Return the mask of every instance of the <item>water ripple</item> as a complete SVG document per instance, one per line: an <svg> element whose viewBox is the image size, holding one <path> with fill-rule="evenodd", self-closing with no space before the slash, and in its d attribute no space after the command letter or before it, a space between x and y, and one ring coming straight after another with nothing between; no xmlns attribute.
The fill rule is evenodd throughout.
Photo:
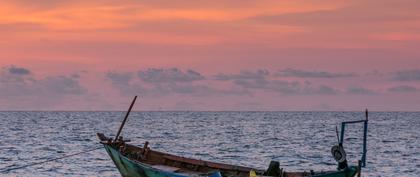
<svg viewBox="0 0 420 177"><path fill-rule="evenodd" d="M330 154L330 147L336 144L335 127L342 121L362 119L364 113L356 112L133 112L123 131L124 137L132 140L133 144L141 145L147 140L152 148L189 157L249 166L257 168L266 168L271 160L278 160L286 170L332 170L336 168L336 164ZM98 145L95 136L96 132L103 132L110 136L114 135L124 114L123 112L0 112L0 169L18 166L89 149ZM379 112L371 114L368 141L368 163L364 173L368 176L416 176L420 173L420 118L420 113L410 112ZM54 162L1 174L0 176L119 176L118 171L103 149L61 160ZM360 157L361 146L362 126L352 125L347 128L345 145L349 161L354 164Z"/></svg>

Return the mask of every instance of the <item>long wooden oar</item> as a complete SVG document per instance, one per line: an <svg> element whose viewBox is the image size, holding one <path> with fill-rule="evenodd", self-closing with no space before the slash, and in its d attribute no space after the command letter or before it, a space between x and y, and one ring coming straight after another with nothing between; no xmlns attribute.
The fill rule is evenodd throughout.
<svg viewBox="0 0 420 177"><path fill-rule="evenodd" d="M117 140L121 132L123 127L124 127L126 121L130 113L135 102L137 98L137 96L135 96L126 114L124 119L123 120L122 124L121 124L114 140L115 141Z"/></svg>

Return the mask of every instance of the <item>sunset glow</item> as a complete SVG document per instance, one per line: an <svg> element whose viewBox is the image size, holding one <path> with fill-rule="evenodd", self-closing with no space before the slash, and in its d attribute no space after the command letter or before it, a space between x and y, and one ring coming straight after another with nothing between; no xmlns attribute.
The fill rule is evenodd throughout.
<svg viewBox="0 0 420 177"><path fill-rule="evenodd" d="M372 1L353 0L349 1L247 1L192 1L176 0L170 1L150 0L95 1L8 0L0 2L0 110L122 110L134 95L139 95L142 101L137 110L271 110L275 111L292 110L360 110L368 107L375 110L417 110L420 106L420 23L420 1L405 0L401 1L390 0Z"/></svg>

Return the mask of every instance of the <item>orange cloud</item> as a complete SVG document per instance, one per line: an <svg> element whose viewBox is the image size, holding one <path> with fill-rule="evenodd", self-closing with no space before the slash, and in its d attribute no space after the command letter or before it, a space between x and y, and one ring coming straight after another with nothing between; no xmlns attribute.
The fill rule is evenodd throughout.
<svg viewBox="0 0 420 177"><path fill-rule="evenodd" d="M186 20L207 21L220 22L235 21L261 15L281 14L333 9L338 5L330 4L305 3L269 1L254 4L251 6L235 8L236 7L219 8L171 8L169 7L165 8L152 6L148 6L147 3L136 3L124 4L120 3L112 4L76 4L65 6L56 6L47 9L27 8L11 3L2 3L0 10L0 24L15 23L31 23L43 25L54 30L70 30L101 29L126 28L133 23L145 21L172 20Z"/></svg>
<svg viewBox="0 0 420 177"><path fill-rule="evenodd" d="M371 36L375 39L383 40L396 41L420 41L420 34L414 33L401 33L395 32L397 33L387 33L375 35L373 35Z"/></svg>
<svg viewBox="0 0 420 177"><path fill-rule="evenodd" d="M0 25L17 29L0 35L10 41L27 41L43 39L54 40L79 40L84 41L88 40L101 41L123 41L171 44L191 44L196 45L213 44L225 41L238 42L257 38L264 39L268 35L275 34L278 36L303 30L292 26L257 25L242 20L263 14L286 13L310 11L334 8L336 5L302 4L287 2L273 2L259 3L248 6L237 8L232 7L220 8L209 7L196 9L192 8L176 8L151 6L146 3L124 4L75 3L67 6L55 6L47 8L27 8L11 3L2 3L0 11ZM199 30L202 24L212 30ZM38 26L36 30L27 28L29 25ZM167 26L154 26L159 23Z"/></svg>

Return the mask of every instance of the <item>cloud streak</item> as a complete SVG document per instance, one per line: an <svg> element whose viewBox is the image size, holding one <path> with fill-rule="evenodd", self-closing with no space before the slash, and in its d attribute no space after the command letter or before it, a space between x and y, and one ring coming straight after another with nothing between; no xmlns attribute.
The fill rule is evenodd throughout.
<svg viewBox="0 0 420 177"><path fill-rule="evenodd" d="M254 72L252 71L242 71L238 74L226 74L220 73L213 76L214 79L217 80L221 81L236 80L246 80L250 79L257 80L264 80L266 76L269 76L270 74L271 73L267 70L263 70L261 69Z"/></svg>
<svg viewBox="0 0 420 177"><path fill-rule="evenodd" d="M418 16L413 15L417 11L416 7L420 5L419 1L406 1L403 3L395 3L395 1L389 0L382 0L380 1L366 1L366 2L333 9L321 10L298 13L279 14L258 16L250 19L260 22L280 24L291 24L304 26L323 25L344 25L365 23L394 22L398 22L402 20L419 20ZM397 7L405 10L403 11L395 11L396 6ZM371 7L375 5L375 9Z"/></svg>
<svg viewBox="0 0 420 177"><path fill-rule="evenodd" d="M379 94L373 90L366 88L358 86L356 87L351 87L347 88L346 93L356 95L374 95Z"/></svg>
<svg viewBox="0 0 420 177"><path fill-rule="evenodd" d="M214 76L215 79L221 81L229 81L235 85L239 86L247 90L254 90L275 92L287 95L292 95L303 94L307 95L316 94L314 95L321 94L327 95L330 94L335 94L339 91L329 86L323 85L315 86L312 84L307 82L303 83L296 81L290 81L278 80L272 77L271 76L269 70L245 71L240 72L239 74L218 74Z"/></svg>
<svg viewBox="0 0 420 177"><path fill-rule="evenodd" d="M199 102L203 104L194 106L190 105L184 108L192 107L197 108L208 106L212 102L218 103L222 102L237 108L239 103L259 102L258 108L264 109L268 107L274 108L272 99L279 96L289 96L292 105L295 99L306 100L310 98L325 98L323 103L312 101L311 109L323 104L332 106L334 102L327 101L339 98L344 98L348 101L354 101L353 97L359 95L357 99L364 99L363 95L369 95L369 101L395 96L411 95L420 93L420 89L415 85L399 85L392 87L383 86L382 88L374 87L369 84L363 84L362 77L353 78L350 83L340 79L347 85L354 83L360 83L348 87L337 85L336 80L324 79L304 80L314 78L313 73L319 78L343 77L338 73L324 71L311 73L311 77L290 77L285 80L267 69L249 70L243 70L238 72L222 73L206 75L196 70L174 68L156 68L142 69L135 71L109 71L102 74L107 81L99 88L106 90L100 94L94 89L90 88L89 82L80 82L87 77L86 73L76 74L53 75L42 77L37 76L37 73L28 68L11 65L0 69L0 100L9 100L10 104L4 101L0 104L4 107L16 107L18 100L23 101L28 105L38 103L34 108L45 108L58 106L70 98L88 99L91 94L95 95L95 100L104 99L104 94L113 98L139 95L149 102L159 105L163 102L180 108L180 100L189 100L186 102ZM395 82L384 79L383 82ZM269 106L264 102L271 101ZM112 97L110 93L117 94ZM373 75L371 77L383 77ZM109 103L103 103L110 107ZM339 108L334 105L334 109Z"/></svg>
<svg viewBox="0 0 420 177"><path fill-rule="evenodd" d="M351 77L355 77L358 76L354 73L334 73L323 71L307 71L294 69L288 68L287 69L279 70L276 74L277 76L286 77L308 78L338 78Z"/></svg>
<svg viewBox="0 0 420 177"><path fill-rule="evenodd" d="M139 71L138 74L139 78L145 82L154 83L169 83L167 82L176 83L184 83L198 81L203 80L206 78L199 73L193 70L186 70L185 72L178 69L179 68L161 69L152 68L144 71Z"/></svg>
<svg viewBox="0 0 420 177"><path fill-rule="evenodd" d="M18 67L12 66L8 68L8 70L10 74L23 75L28 75L32 73L28 70L29 69Z"/></svg>
<svg viewBox="0 0 420 177"><path fill-rule="evenodd" d="M36 78L35 73L28 69L23 67L11 66L3 68L0 72L0 105L2 108L17 109L46 109L60 105L67 98L83 97L88 95L88 89L80 83L80 76L76 77L73 75L53 75L40 78Z"/></svg>
<svg viewBox="0 0 420 177"><path fill-rule="evenodd" d="M403 93L410 93L419 92L420 90L420 89L412 86L405 85L401 85L401 86L392 87L387 89L388 92Z"/></svg>
<svg viewBox="0 0 420 177"><path fill-rule="evenodd" d="M214 96L241 95L251 94L244 90L239 89L221 88L213 87L205 82L210 82L200 73L190 69L184 71L177 68L150 68L145 70L140 70L136 73L138 77L132 77L133 73L128 73L110 72L106 73L106 78L112 82L110 83L122 93L129 94L140 94L146 96L156 96L160 97L164 96L179 95L199 97Z"/></svg>
<svg viewBox="0 0 420 177"><path fill-rule="evenodd" d="M396 81L420 81L420 69L416 69L412 70L402 70L392 73L393 75L392 79Z"/></svg>

